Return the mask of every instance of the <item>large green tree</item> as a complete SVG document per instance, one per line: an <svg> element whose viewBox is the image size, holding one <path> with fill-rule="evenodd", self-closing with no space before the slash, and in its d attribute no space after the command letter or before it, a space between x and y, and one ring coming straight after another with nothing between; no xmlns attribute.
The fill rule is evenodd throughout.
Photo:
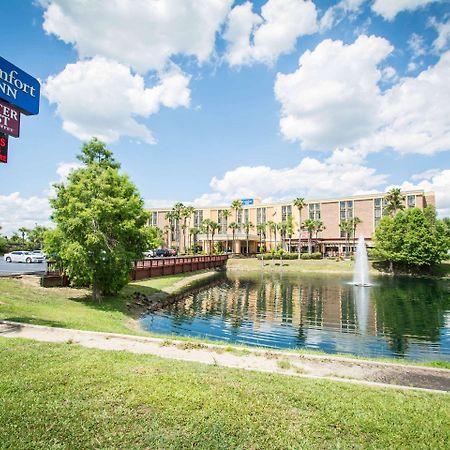
<svg viewBox="0 0 450 450"><path fill-rule="evenodd" d="M416 208L412 208L397 213L394 217L388 216L383 218L376 230L374 240L375 244L374 251L378 257L390 263L390 267L393 272L398 267L427 268L442 261L446 256L450 243L446 232L444 223L436 218L436 211L432 205L423 210Z"/></svg>
<svg viewBox="0 0 450 450"><path fill-rule="evenodd" d="M84 144L78 159L84 164L82 168L72 171L69 175L66 183L55 184L56 195L51 201L56 229L46 234L45 248L48 253L56 254L62 269L70 279L72 284L77 286L91 285L94 299L99 300L101 296L117 293L128 281L133 260L142 258L142 253L147 249L152 232L145 227L149 215L144 209L144 203L135 186L127 176L119 173L119 164L115 161L111 152L96 138Z"/></svg>

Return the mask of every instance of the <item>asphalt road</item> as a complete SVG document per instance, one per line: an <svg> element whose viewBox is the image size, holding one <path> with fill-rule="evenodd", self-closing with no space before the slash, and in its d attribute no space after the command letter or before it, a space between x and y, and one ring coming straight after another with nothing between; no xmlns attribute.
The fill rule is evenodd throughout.
<svg viewBox="0 0 450 450"><path fill-rule="evenodd" d="M45 272L47 267L47 262L39 263L8 263L4 261L3 256L0 256L0 276L5 275L16 274L20 273L23 274L39 272Z"/></svg>

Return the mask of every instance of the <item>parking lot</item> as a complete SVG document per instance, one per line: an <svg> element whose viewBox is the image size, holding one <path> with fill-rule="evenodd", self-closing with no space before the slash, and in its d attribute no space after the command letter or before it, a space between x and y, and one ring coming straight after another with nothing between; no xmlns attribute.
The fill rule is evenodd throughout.
<svg viewBox="0 0 450 450"><path fill-rule="evenodd" d="M8 263L4 260L3 256L0 256L0 276L4 276L14 274L26 274L40 272L45 272L47 268L47 262L39 263Z"/></svg>

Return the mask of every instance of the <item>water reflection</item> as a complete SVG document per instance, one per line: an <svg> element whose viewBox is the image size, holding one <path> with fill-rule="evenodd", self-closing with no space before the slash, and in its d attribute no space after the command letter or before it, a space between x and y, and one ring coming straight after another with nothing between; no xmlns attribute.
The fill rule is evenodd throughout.
<svg viewBox="0 0 450 450"><path fill-rule="evenodd" d="M269 276L229 276L220 284L192 295L163 311L143 317L142 324L145 328L156 332L204 337L245 344L281 348L314 348L332 352L354 353L368 356L389 355L420 359L450 359L450 337L449 323L450 299L448 282L432 280L382 279L372 288L349 285L346 279L334 277L293 277L277 274Z"/></svg>

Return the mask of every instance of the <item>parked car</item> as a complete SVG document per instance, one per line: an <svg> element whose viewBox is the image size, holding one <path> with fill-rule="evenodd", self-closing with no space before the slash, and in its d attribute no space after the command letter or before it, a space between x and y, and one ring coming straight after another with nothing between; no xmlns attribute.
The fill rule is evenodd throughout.
<svg viewBox="0 0 450 450"><path fill-rule="evenodd" d="M44 261L44 257L42 255L40 256L28 251L12 251L14 252L6 253L4 256L4 260L9 263L14 262L37 263L41 263Z"/></svg>
<svg viewBox="0 0 450 450"><path fill-rule="evenodd" d="M164 257L169 256L169 252L168 249L160 248L155 250L154 253L156 257Z"/></svg>
<svg viewBox="0 0 450 450"><path fill-rule="evenodd" d="M144 257L144 259L149 259L154 257L155 255L154 251L152 250L148 250L143 253Z"/></svg>
<svg viewBox="0 0 450 450"><path fill-rule="evenodd" d="M177 256L177 251L174 249L168 249L168 255L166 256Z"/></svg>
<svg viewBox="0 0 450 450"><path fill-rule="evenodd" d="M42 250L33 250L31 253L34 255L38 256L42 256L45 260L46 256L43 252Z"/></svg>

